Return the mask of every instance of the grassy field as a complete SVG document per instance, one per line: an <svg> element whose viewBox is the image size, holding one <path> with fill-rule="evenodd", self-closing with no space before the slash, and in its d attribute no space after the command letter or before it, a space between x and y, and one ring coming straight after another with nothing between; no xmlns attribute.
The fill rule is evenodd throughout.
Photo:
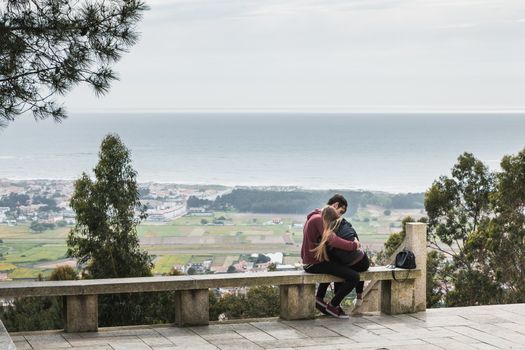
<svg viewBox="0 0 525 350"><path fill-rule="evenodd" d="M9 263L7 263L3 262L5 263L0 263L0 272L3 272L12 270L16 269L16 265Z"/></svg>
<svg viewBox="0 0 525 350"><path fill-rule="evenodd" d="M167 273L175 265L183 265L189 262L196 263L211 259L213 266L228 266L239 259L240 254L284 252L286 264L300 262L299 252L302 241L302 228L296 227L292 228L291 223L304 223L305 215L266 215L245 213L217 212L212 216L186 216L164 224L142 224L137 228L142 247L155 257L154 274ZM4 258L0 262L0 273L7 274L9 279L34 278L40 273L50 274L50 267L64 262L67 247L65 242L70 226L37 234L32 232L27 225L12 226L0 225L0 252ZM371 250L379 250L390 233L399 231L402 218L408 215L418 218L423 214L418 210L393 210L390 215L385 215L383 207L368 207L358 211L350 220L358 233L364 246ZM225 225L217 225L212 222L222 217L226 219ZM278 223L273 223L274 218Z"/></svg>
<svg viewBox="0 0 525 350"><path fill-rule="evenodd" d="M65 258L66 248L65 242L62 244L41 244L33 246L28 249L23 249L14 250L4 255L5 259L3 262L16 264L25 263L35 263L40 262L57 260Z"/></svg>
<svg viewBox="0 0 525 350"><path fill-rule="evenodd" d="M187 254L179 254L175 255L164 255L159 257L154 261L155 265L153 271L154 274L157 275L167 273L171 270L173 266L178 265L183 265L189 262L192 256Z"/></svg>

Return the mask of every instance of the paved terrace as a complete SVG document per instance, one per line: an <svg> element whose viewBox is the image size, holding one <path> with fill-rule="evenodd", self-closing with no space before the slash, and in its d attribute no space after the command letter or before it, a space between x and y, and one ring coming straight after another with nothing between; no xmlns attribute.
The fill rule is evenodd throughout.
<svg viewBox="0 0 525 350"><path fill-rule="evenodd" d="M168 325L108 328L101 328L98 333L65 333L61 331L21 333L11 333L11 337L18 349L49 349L138 350L161 349L165 350L200 349L205 350L220 349L224 350L279 349L323 350L352 349L428 350L433 349L525 349L525 304L514 304L457 308L429 309L425 312L393 316L383 315L354 315L348 320L340 320L323 316L312 320L301 321L261 320L225 324L217 323L207 326L179 328Z"/></svg>

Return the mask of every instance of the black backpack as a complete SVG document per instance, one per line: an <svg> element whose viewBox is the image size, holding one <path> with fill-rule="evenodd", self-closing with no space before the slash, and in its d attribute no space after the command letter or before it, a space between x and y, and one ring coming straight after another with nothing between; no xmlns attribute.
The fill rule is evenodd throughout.
<svg viewBox="0 0 525 350"><path fill-rule="evenodd" d="M417 268L416 267L416 261L414 253L410 250L404 249L403 251L399 252L396 256L395 261L394 268L413 269ZM396 277L394 270L392 270L392 274L393 278L395 281L399 281ZM407 276L403 282L407 280L409 275L409 272L407 272Z"/></svg>
<svg viewBox="0 0 525 350"><path fill-rule="evenodd" d="M409 250L405 249L397 254L395 260L395 268L411 269L415 269L416 267L416 262L415 255Z"/></svg>

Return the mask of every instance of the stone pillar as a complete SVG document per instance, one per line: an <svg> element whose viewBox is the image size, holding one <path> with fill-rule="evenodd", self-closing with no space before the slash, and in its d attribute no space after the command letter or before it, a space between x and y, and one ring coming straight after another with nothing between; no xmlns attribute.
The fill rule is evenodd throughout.
<svg viewBox="0 0 525 350"><path fill-rule="evenodd" d="M406 237L404 242L405 248L410 250L415 254L417 269L421 269L421 276L415 280L414 292L415 304L415 312L426 310L426 283L427 261L427 225L423 223L406 223Z"/></svg>
<svg viewBox="0 0 525 350"><path fill-rule="evenodd" d="M194 290L185 290L177 291L175 295L175 324L182 327L185 326L190 326L209 325L209 289L196 289Z"/></svg>
<svg viewBox="0 0 525 350"><path fill-rule="evenodd" d="M64 297L64 328L65 332L96 332L98 329L98 308L97 295L70 295Z"/></svg>
<svg viewBox="0 0 525 350"><path fill-rule="evenodd" d="M385 280L381 281L381 312L392 315L406 313L411 313L416 312L415 305L415 289L414 291L415 281L413 278L408 280L399 281L389 280ZM397 274L401 275L404 273L399 273Z"/></svg>
<svg viewBox="0 0 525 350"><path fill-rule="evenodd" d="M315 317L315 284L301 284L297 285L280 285L280 308L281 312L280 317L283 319L288 320L311 319Z"/></svg>

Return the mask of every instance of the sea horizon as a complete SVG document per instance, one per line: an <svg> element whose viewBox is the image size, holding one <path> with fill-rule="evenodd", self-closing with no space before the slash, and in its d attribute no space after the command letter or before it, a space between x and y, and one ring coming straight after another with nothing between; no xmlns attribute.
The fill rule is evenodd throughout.
<svg viewBox="0 0 525 350"><path fill-rule="evenodd" d="M281 112L271 113L262 111L257 113L231 112L139 113L95 113L73 114L59 125L49 120L35 122L30 118L18 120L0 131L0 178L16 180L47 179L75 180L84 172L91 174L97 160L101 140L107 133L117 133L131 152L132 164L138 173L137 181L175 184L265 187L292 187L315 190L345 189L397 193L425 192L440 175L448 175L458 156L464 152L471 152L492 170L498 170L501 159L504 155L517 153L524 148L525 113L343 113L311 113Z"/></svg>

